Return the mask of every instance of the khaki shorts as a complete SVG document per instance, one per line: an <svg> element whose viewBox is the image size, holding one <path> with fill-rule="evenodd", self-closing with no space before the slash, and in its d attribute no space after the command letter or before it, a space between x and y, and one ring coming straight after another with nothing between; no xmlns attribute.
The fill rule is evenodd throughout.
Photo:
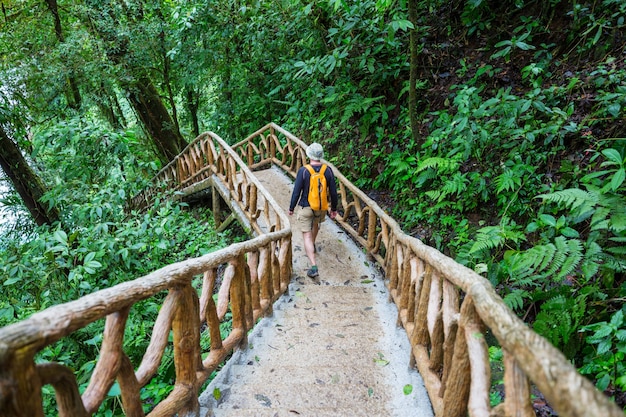
<svg viewBox="0 0 626 417"><path fill-rule="evenodd" d="M326 211L321 211L313 210L309 207L303 207L299 206L297 213L297 223L299 227L302 232L308 232L312 231L314 225L317 224L318 225L324 221L326 216Z"/></svg>

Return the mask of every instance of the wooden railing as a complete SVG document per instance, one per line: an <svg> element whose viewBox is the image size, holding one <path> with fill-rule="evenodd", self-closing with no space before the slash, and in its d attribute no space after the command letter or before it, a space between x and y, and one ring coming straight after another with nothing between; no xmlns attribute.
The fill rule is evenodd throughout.
<svg viewBox="0 0 626 417"><path fill-rule="evenodd" d="M211 132L200 136L171 164L164 168L154 181L155 187L132 199L135 209L151 203L157 189L172 189L191 193L207 184L229 195L232 208L258 237L208 255L168 266L147 276L35 314L29 319L0 329L0 416L41 416L41 385L51 384L55 387L60 416L87 416L96 410L116 378L119 383L127 416L142 416L138 390L154 375L163 355L171 328L174 335L175 388L168 398L153 408L149 416L197 416L197 395L200 386L234 348L246 345L246 334L257 318L271 311L272 302L286 289L291 273L291 231L284 213L249 171L275 164L293 176L305 162L305 143L275 124L269 124L231 148ZM592 416L623 417L623 412L575 370L561 353L524 324L509 310L487 280L405 233L383 210L330 164L337 176L341 205L338 221L381 267L388 290L399 311L398 323L405 328L411 344L411 365L416 365L424 379L436 416L534 416L531 400L531 385L539 389L561 416ZM59 364L35 364L33 358L38 351L90 323L107 317L100 357L88 388L80 397L73 372ZM122 349L125 321L133 304L162 292L169 291L156 321L150 345L136 372ZM504 351L504 402L493 409L490 405L491 374L485 332L490 331ZM206 359L202 360L199 339L201 322L206 322L212 343ZM229 307L233 318L233 330L222 340L218 326ZM228 264L221 288L214 289L219 266ZM197 275L204 275L200 298L190 282ZM214 291L218 294L217 305L213 300Z"/></svg>
<svg viewBox="0 0 626 417"><path fill-rule="evenodd" d="M486 279L418 240L405 234L391 217L340 173L332 164L328 163L337 177L341 213L336 220L381 266L386 284L399 311L398 321L405 328L412 347L412 364L417 366L425 382L436 416L448 417L465 416L535 416L531 401L531 386L539 389L561 416L588 416L624 417L623 412L574 368L561 353L545 339L534 332L507 307ZM274 163L294 177L305 161L306 143L274 124L269 124L232 147L253 170ZM486 334L489 330L496 338L504 353L504 402L493 409L490 404L491 372Z"/></svg>
<svg viewBox="0 0 626 417"><path fill-rule="evenodd" d="M155 375L163 358L171 331L173 338L173 353L176 372L175 387L167 398L154 407L148 416L197 416L199 409L198 399L200 387L235 348L247 346L247 334L258 318L271 312L273 302L286 290L291 276L291 230L286 215L234 152L217 135L206 133L197 138L177 159L158 174L159 186L180 189L193 182L211 181L212 185L229 191L231 204L249 222L257 237L201 257L170 265L141 278L100 291L66 304L55 306L35 314L28 319L0 329L0 416L40 417L44 415L42 407L42 385L51 384L56 392L58 415L72 417L90 416L97 411L115 381L119 383L124 410L127 416L144 416L139 390ZM87 389L80 395L75 375L69 367L56 363L37 364L34 359L39 350L100 319L106 319L100 354ZM168 291L155 322L148 348L136 370L123 349L124 332L130 311L138 302ZM223 339L220 333L220 323L229 311L232 317L232 329ZM151 202L154 192L148 191L133 199L136 209ZM210 336L210 347L205 358L200 342L202 326ZM191 282L197 276L203 277L200 297ZM217 271L224 271L220 287L216 288Z"/></svg>

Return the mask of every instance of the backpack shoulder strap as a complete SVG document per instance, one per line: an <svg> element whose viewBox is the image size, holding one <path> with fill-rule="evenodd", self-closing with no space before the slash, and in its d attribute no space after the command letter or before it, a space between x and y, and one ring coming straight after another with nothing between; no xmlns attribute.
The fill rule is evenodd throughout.
<svg viewBox="0 0 626 417"><path fill-rule="evenodd" d="M313 168L310 164L306 164L308 165L305 165L305 167L309 172L312 176L313 175L315 174L315 170Z"/></svg>

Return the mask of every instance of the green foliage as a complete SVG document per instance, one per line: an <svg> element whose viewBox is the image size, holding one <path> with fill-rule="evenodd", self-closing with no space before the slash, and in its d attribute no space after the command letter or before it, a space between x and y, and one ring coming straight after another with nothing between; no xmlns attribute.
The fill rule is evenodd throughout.
<svg viewBox="0 0 626 417"><path fill-rule="evenodd" d="M611 316L610 321L604 321L585 326L580 329L581 332L594 332L585 339L594 349L586 349L589 353L585 358L585 363L579 371L583 374L593 376L597 382L596 385L602 392L611 386L622 390L626 390L626 320L624 320L624 308L618 310Z"/></svg>
<svg viewBox="0 0 626 417"><path fill-rule="evenodd" d="M61 210L62 222L54 228L26 227L22 217L11 235L1 236L1 282L8 297L0 302L0 325L27 316L38 309L143 274L163 263L201 254L225 243L228 237L211 235L208 213L173 204L155 206L143 215L122 212L125 203L160 168L128 103L130 91L124 85L143 76L151 81L186 138L197 128L213 130L234 143L269 121L278 122L307 141L320 140L331 158L356 185L390 192L392 214L410 231L490 279L505 301L571 357L580 359L581 347L574 333L615 308L626 269L625 157L622 122L626 100L626 73L620 60L626 5L618 0L583 3L470 0L455 8L442 1L418 2L418 26L408 22L407 2L386 0L301 2L264 0L253 2L212 1L206 2L124 3L124 8L87 0L64 4L60 14L66 40L60 43L44 2L9 2L0 35L2 90L0 94L0 121L10 120L28 158L52 190L43 199ZM415 29L420 49L417 85L421 140L417 144L408 126L409 32ZM95 350L97 328L64 342L63 349L79 352L84 341ZM144 305L132 321L133 334L146 335L141 318L154 314L154 306ZM70 78L78 80L84 105L71 108ZM167 394L161 380L141 394L156 400ZM119 413L120 406L113 391L103 414ZM19 199L14 193L3 200L19 215ZM44 354L54 359L60 355L57 348ZM86 363L80 375L89 375L91 363Z"/></svg>

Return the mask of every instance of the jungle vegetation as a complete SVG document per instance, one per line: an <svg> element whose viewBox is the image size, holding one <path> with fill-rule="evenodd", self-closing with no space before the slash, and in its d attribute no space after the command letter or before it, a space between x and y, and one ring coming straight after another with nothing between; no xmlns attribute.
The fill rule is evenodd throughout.
<svg viewBox="0 0 626 417"><path fill-rule="evenodd" d="M272 120L307 141L319 141L326 147L328 158L400 222L405 230L488 278L509 306L564 353L600 389L624 407L626 384L626 194L626 0L499 0L250 0L2 0L0 14L0 165L3 169L0 244L0 326L20 320L39 310L142 275L167 264L223 247L239 237L236 233L216 233L209 212L162 199L144 213L125 212L127 200L146 185L152 176L202 131L212 130L233 144ZM75 364L82 383L87 383L99 343L96 329L86 328L44 352L41 359ZM143 353L147 325L159 306L145 302L130 319L129 352ZM163 364L162 381L153 381L142 392L147 404L166 396L173 371L170 364ZM120 415L119 401L113 389L101 415ZM494 346L491 358L497 363L500 351Z"/></svg>

